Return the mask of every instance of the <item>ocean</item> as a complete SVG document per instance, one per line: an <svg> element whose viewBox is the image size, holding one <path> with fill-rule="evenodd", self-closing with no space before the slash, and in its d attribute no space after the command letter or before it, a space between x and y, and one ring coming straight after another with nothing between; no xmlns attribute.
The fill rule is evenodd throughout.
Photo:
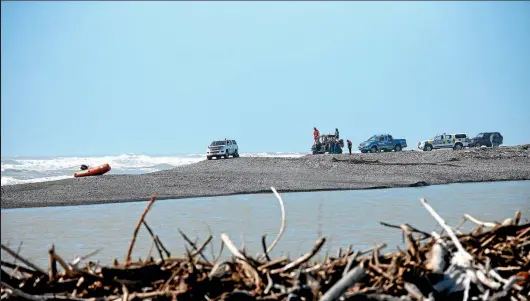
<svg viewBox="0 0 530 301"><path fill-rule="evenodd" d="M1 157L1 186L9 185L58 180L62 179L71 178L75 172L79 170L80 166L84 164L91 166L95 166L107 163L112 167L108 174L140 174L170 169L177 166L195 163L206 159L205 154L194 154L171 156L152 156L141 154L123 154L115 156L85 157ZM298 153L276 152L274 153L243 153L239 155L242 157L301 157L308 153Z"/></svg>

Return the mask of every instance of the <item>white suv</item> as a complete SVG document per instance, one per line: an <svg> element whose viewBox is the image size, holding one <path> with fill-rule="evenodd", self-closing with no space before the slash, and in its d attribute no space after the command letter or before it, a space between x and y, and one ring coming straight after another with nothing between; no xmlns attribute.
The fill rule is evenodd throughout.
<svg viewBox="0 0 530 301"><path fill-rule="evenodd" d="M224 139L226 140L221 140L213 141L207 149L207 159L210 160L214 157L218 159L221 157L228 159L230 155L235 158L239 157L238 150L238 146L236 140L230 140Z"/></svg>
<svg viewBox="0 0 530 301"><path fill-rule="evenodd" d="M451 148L455 150L459 150L465 147L468 147L470 139L469 139L467 134L463 133L449 134L443 133L445 134L438 135L433 138L429 140L425 140L418 143L418 149L425 151L430 151L434 149L438 149Z"/></svg>

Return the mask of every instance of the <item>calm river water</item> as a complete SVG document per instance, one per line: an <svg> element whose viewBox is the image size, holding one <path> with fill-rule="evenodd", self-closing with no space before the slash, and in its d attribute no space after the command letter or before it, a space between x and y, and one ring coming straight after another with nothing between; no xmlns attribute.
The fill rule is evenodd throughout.
<svg viewBox="0 0 530 301"><path fill-rule="evenodd" d="M285 255L298 256L310 249L320 235L328 238L319 256L335 253L339 247L345 248L349 243L361 249L385 242L390 250L402 245L402 237L399 230L381 226L378 222L383 221L396 224L407 223L426 231L435 230L436 223L419 202L419 197L425 197L437 212L451 225L456 225L465 213L469 213L477 218L490 221L499 221L512 216L516 210L522 211L522 221L527 222L530 218L530 181L443 185L415 188L384 189L378 190L295 193L281 193L285 203L287 218L286 232L271 255L276 256ZM102 251L93 258L107 265L116 256L121 263L125 257L136 223L148 202L43 208L11 209L1 211L1 242L16 251L22 241L20 254L43 267L47 267L47 250L51 243L55 244L57 252L67 260L73 260L74 256L87 254L102 247ZM178 232L179 228L193 240L197 239L199 244L207 237L209 225L214 235L213 243L217 254L220 243L220 233L225 232L240 246L243 240L248 251L253 255L261 251L260 236L266 233L268 243L272 242L279 229L281 216L279 204L272 194L249 195L157 201L147 216L147 222L174 256L184 255L186 243ZM151 240L147 231L142 228L139 233L133 254L135 258L145 258L151 246ZM210 258L211 252L209 246L204 253ZM2 259L9 257L2 251ZM229 256L225 247L224 255Z"/></svg>

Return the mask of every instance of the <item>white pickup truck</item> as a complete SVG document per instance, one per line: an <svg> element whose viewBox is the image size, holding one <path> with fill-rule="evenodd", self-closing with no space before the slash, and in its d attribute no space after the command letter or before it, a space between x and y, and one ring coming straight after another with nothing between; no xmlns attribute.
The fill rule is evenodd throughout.
<svg viewBox="0 0 530 301"><path fill-rule="evenodd" d="M210 160L215 157L217 160L221 157L228 159L230 155L235 158L239 157L238 150L238 146L236 140L230 140L224 139L226 140L220 140L214 141L208 146L207 151L207 159Z"/></svg>

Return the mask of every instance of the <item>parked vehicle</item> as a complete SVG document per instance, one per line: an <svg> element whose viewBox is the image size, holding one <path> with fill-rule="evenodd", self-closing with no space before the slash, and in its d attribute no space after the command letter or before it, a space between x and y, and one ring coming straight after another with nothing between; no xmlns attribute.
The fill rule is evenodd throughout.
<svg viewBox="0 0 530 301"><path fill-rule="evenodd" d="M470 139L469 147L479 147L483 146L492 147L499 146L503 144L503 136L498 132L482 132L484 133L479 133L477 136Z"/></svg>
<svg viewBox="0 0 530 301"><path fill-rule="evenodd" d="M397 152L402 150L402 149L407 147L406 139L393 139L392 135L386 134L382 134L380 135L375 135L371 137L366 141L360 144L358 148L363 153L371 152L373 153L377 152L382 151L388 152L393 150Z"/></svg>
<svg viewBox="0 0 530 301"><path fill-rule="evenodd" d="M429 140L420 141L418 144L418 149L425 151L430 151L434 149L442 149L451 148L455 150L459 150L463 148L468 146L470 141L467 134L463 133L459 133L449 134L445 133L438 135Z"/></svg>
<svg viewBox="0 0 530 301"><path fill-rule="evenodd" d="M344 143L343 139L341 139L337 140L335 134L329 134L325 135L319 135L317 143L314 143L311 149L313 155L320 154L331 153L333 152L331 148L332 142L336 142L340 145L339 150L338 148L339 153L342 153L342 147L344 147Z"/></svg>
<svg viewBox="0 0 530 301"><path fill-rule="evenodd" d="M210 160L215 157L217 159L222 158L228 159L230 155L235 158L239 157L238 150L238 146L236 140L228 140L224 139L226 140L221 140L213 141L207 149L207 159Z"/></svg>

